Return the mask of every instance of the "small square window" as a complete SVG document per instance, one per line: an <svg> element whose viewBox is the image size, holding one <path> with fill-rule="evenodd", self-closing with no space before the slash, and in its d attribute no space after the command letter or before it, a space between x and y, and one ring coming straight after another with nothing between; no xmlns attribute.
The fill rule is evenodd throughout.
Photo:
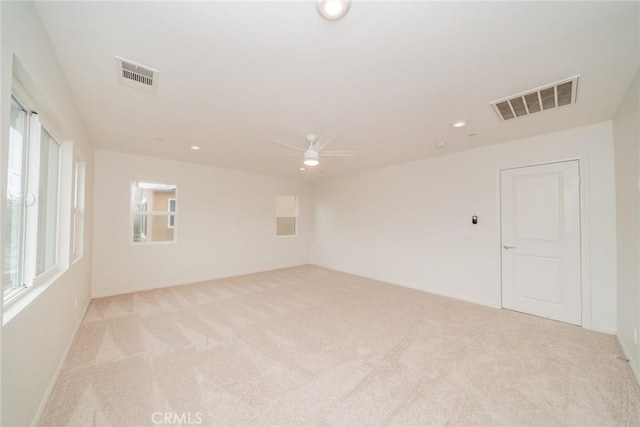
<svg viewBox="0 0 640 427"><path fill-rule="evenodd" d="M297 236L298 201L296 196L277 195L276 198L276 236Z"/></svg>
<svg viewBox="0 0 640 427"><path fill-rule="evenodd" d="M132 243L175 242L177 206L177 186L172 184L144 181L132 181L131 192Z"/></svg>

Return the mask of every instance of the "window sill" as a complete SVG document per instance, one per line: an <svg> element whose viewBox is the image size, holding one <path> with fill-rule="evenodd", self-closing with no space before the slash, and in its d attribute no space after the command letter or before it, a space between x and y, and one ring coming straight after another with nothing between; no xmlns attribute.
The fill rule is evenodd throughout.
<svg viewBox="0 0 640 427"><path fill-rule="evenodd" d="M52 284L60 278L63 274L65 270L58 270L49 275L43 282L37 285L27 288L21 293L17 295L7 304L3 308L3 312L2 325L5 326L7 324L18 314L41 294Z"/></svg>
<svg viewBox="0 0 640 427"><path fill-rule="evenodd" d="M173 244L177 243L177 239L173 239L175 240L167 241L159 241L139 242L130 242L130 245L135 246L159 245L164 245Z"/></svg>

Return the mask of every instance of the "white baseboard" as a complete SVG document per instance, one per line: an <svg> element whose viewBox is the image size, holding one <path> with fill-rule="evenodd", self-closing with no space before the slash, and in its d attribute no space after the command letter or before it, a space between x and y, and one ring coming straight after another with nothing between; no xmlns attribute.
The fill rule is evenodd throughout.
<svg viewBox="0 0 640 427"><path fill-rule="evenodd" d="M57 381L74 341L80 326L85 316L92 299L90 297L82 310L82 314L78 319L72 334L62 355L47 388L30 426L34 427L38 425L42 414Z"/></svg>
<svg viewBox="0 0 640 427"><path fill-rule="evenodd" d="M501 309L500 305L488 300L475 298L457 294L455 293L448 293L436 290L407 283L401 283L382 277L375 277L357 272L339 270L335 268L319 264L310 264L344 273L358 276L373 280L390 284L395 286L399 286L412 289L431 294L445 297L488 307Z"/></svg>
<svg viewBox="0 0 640 427"><path fill-rule="evenodd" d="M638 384L640 385L640 367L638 367L634 358L632 358L631 353L620 338L616 334L616 338L618 341L625 357L629 361L628 364L632 371Z"/></svg>
<svg viewBox="0 0 640 427"><path fill-rule="evenodd" d="M163 283L146 286L140 286L136 287L115 289L107 291L96 291L92 288L91 298L94 299L108 297L125 295L135 293L167 288L177 286L182 286L192 284L217 280L223 280L228 278L255 274L302 266L310 264L297 264L293 265L288 265L272 268L265 270L253 270L212 277L211 276L186 278L182 280Z"/></svg>
<svg viewBox="0 0 640 427"><path fill-rule="evenodd" d="M630 363L629 364L638 384L640 385L640 371L634 364Z"/></svg>
<svg viewBox="0 0 640 427"><path fill-rule="evenodd" d="M469 297L454 293L443 292L440 290L436 290L429 288L422 288L405 285L399 285L403 286L429 293L436 295L454 299L465 302L471 303L488 307L492 308L501 309L501 305L491 301L483 299L475 298L469 298Z"/></svg>
<svg viewBox="0 0 640 427"><path fill-rule="evenodd" d="M477 298L471 297L453 292L448 292L437 289L433 289L426 286L419 286L407 283L399 283L383 277L376 277L358 272L342 270L318 263L314 263L310 264L348 274L359 276L378 281L394 285L413 289L432 294L488 307L500 309L503 308L500 303L487 299ZM582 325L584 329L590 330L607 334L612 335L616 334L615 330L606 329ZM637 378L640 378L639 374L635 374Z"/></svg>

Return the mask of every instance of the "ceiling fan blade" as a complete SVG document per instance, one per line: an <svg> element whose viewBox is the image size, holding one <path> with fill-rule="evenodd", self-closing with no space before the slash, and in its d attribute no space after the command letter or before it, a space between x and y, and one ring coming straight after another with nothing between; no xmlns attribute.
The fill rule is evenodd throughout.
<svg viewBox="0 0 640 427"><path fill-rule="evenodd" d="M320 141L317 142L314 146L314 147L316 151L320 151L322 150L335 139L335 135L326 133L322 135Z"/></svg>
<svg viewBox="0 0 640 427"><path fill-rule="evenodd" d="M357 156L359 152L355 151L327 151L320 153L321 156L334 157L350 157Z"/></svg>
<svg viewBox="0 0 640 427"><path fill-rule="evenodd" d="M284 146L295 149L301 151L306 151L305 149L295 146L285 143L272 139L268 139L267 142L268 142Z"/></svg>
<svg viewBox="0 0 640 427"><path fill-rule="evenodd" d="M278 159L292 158L297 157L302 157L302 154L293 154L289 155L278 157Z"/></svg>

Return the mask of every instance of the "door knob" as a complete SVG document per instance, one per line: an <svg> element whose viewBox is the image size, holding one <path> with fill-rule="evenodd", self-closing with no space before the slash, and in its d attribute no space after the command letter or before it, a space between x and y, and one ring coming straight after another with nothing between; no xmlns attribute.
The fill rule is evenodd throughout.
<svg viewBox="0 0 640 427"><path fill-rule="evenodd" d="M504 244L503 248L508 250L509 249L516 249L516 247L515 246L505 245Z"/></svg>

